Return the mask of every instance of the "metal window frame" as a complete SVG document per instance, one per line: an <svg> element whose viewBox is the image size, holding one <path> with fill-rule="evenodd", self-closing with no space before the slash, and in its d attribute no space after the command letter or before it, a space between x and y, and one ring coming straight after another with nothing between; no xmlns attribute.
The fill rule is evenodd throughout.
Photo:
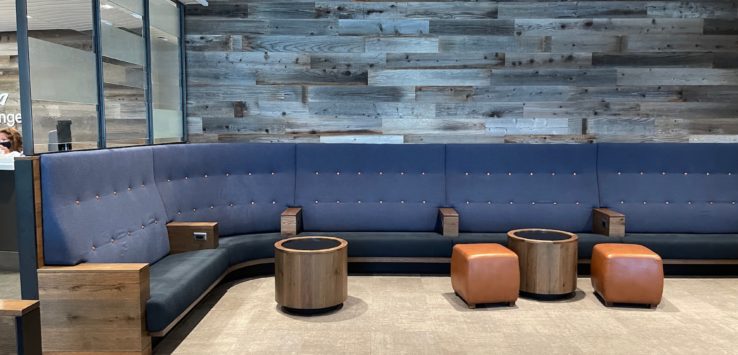
<svg viewBox="0 0 738 355"><path fill-rule="evenodd" d="M144 37L145 47L145 63L146 67L145 72L145 77L146 85L145 96L147 119L147 128L148 132L147 137L147 145L154 145L153 102L153 87L152 82L151 51L152 53L151 42L150 15L150 0L143 0L144 11L143 18L143 29L142 33Z"/></svg>
<svg viewBox="0 0 738 355"><path fill-rule="evenodd" d="M103 149L107 147L105 99L104 82L104 74L101 32L100 0L91 0L92 6L92 18L93 24L92 28L93 40L93 50L95 54L96 70L97 97L98 139L98 149Z"/></svg>
<svg viewBox="0 0 738 355"><path fill-rule="evenodd" d="M21 108L22 126L22 130L24 141L23 152L26 156L30 156L34 155L34 148L31 91L30 66L28 31L27 4L27 0L16 0L16 37L18 52L19 86L19 92Z"/></svg>
<svg viewBox="0 0 738 355"><path fill-rule="evenodd" d="M27 11L28 0L15 0L16 12L16 36L18 51L19 93L22 122L21 126L24 140L23 151L24 155L29 156L35 155L35 144L33 126L33 116L29 45L29 35ZM97 96L98 149L103 149L107 147L106 115L105 110L104 73L101 30L100 0L90 0L92 8L92 14L93 50L96 58ZM145 76L146 82L145 95L147 127L147 145L155 145L153 121L153 95L151 59L150 0L141 0L144 6L143 23L143 34L145 46ZM187 107L186 103L187 91L186 85L185 20L185 7L182 3L176 1L179 16L180 86L182 121L183 128L181 142L187 142L188 138Z"/></svg>

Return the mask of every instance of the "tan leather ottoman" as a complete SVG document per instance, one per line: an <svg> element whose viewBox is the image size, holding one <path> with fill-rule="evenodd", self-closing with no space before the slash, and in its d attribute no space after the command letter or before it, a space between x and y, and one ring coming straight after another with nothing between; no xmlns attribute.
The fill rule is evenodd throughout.
<svg viewBox="0 0 738 355"><path fill-rule="evenodd" d="M518 259L516 254L502 245L489 243L490 244L458 244L454 246L451 261L451 280L453 289L467 304L471 308L475 308L476 304L493 303L508 303L513 307L518 297L520 283Z"/></svg>
<svg viewBox="0 0 738 355"><path fill-rule="evenodd" d="M595 291L602 297L606 306L610 306L614 303L647 304L654 308L661 302L664 280L662 260L660 256L644 246L631 244L620 244L607 243L596 245L593 249L591 261L591 280Z"/></svg>

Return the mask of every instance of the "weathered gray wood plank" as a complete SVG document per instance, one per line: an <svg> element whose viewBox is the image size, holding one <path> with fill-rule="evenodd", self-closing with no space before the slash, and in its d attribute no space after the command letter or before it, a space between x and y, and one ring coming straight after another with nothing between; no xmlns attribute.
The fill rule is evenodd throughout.
<svg viewBox="0 0 738 355"><path fill-rule="evenodd" d="M704 20L704 34L711 35L738 35L738 21L735 19L722 19L708 18Z"/></svg>
<svg viewBox="0 0 738 355"><path fill-rule="evenodd" d="M307 2L270 2L268 3L252 3L248 4L248 14L249 18L273 19L277 18L286 19L311 19L316 18L316 8L315 3Z"/></svg>
<svg viewBox="0 0 738 355"><path fill-rule="evenodd" d="M569 35L577 35L581 36L601 32L605 32L615 35L668 33L673 34L696 34L701 35L703 31L703 19L699 18L694 19L648 18L591 18L589 19L515 19L515 30L517 35L548 35L563 32Z"/></svg>
<svg viewBox="0 0 738 355"><path fill-rule="evenodd" d="M272 35L295 35L300 36L307 35L311 36L322 35L335 35L339 33L337 20L294 19L272 19L268 21L267 32Z"/></svg>
<svg viewBox="0 0 738 355"><path fill-rule="evenodd" d="M596 86L610 86L620 82L615 69L510 69L494 69L492 74L491 85L520 85L520 83L525 83L529 85L573 85Z"/></svg>
<svg viewBox="0 0 738 355"><path fill-rule="evenodd" d="M453 103L457 102L484 103L513 102L566 101L572 94L573 88L568 86L524 86L522 82L515 86L491 86L469 87L460 87L456 86L450 87L435 86L431 87L416 87L416 100L420 102L442 102Z"/></svg>
<svg viewBox="0 0 738 355"><path fill-rule="evenodd" d="M338 22L338 32L342 35L376 35L389 36L412 35L427 35L429 32L429 20L413 20L409 19L395 20L375 20L353 19L340 19Z"/></svg>
<svg viewBox="0 0 738 355"><path fill-rule="evenodd" d="M622 17L645 17L647 14L647 6L646 2L632 1L583 1L579 2L504 2L499 4L498 18L580 18L603 17L609 18Z"/></svg>
<svg viewBox="0 0 738 355"><path fill-rule="evenodd" d="M514 35L514 24L512 20L504 19L497 19L481 20L477 19L463 20L456 19L452 20L430 20L430 33L436 35Z"/></svg>
<svg viewBox="0 0 738 355"><path fill-rule="evenodd" d="M361 71L339 70L315 69L295 70L274 68L273 70L256 70L256 80L255 85L288 85L292 84L301 85L367 85L367 71Z"/></svg>
<svg viewBox="0 0 738 355"><path fill-rule="evenodd" d="M691 18L714 18L733 19L738 18L738 11L735 1L655 1L648 2L647 11L647 16L652 17Z"/></svg>
<svg viewBox="0 0 738 355"><path fill-rule="evenodd" d="M459 69L482 68L490 68L504 65L506 59L504 53L481 53L474 52L470 53L388 53L386 56L386 68L391 69Z"/></svg>
<svg viewBox="0 0 738 355"><path fill-rule="evenodd" d="M687 52L652 52L648 53L625 53L621 54L601 53L592 53L592 65L598 67L700 67L709 68L713 66L714 57L714 53L706 52L697 52L693 53Z"/></svg>
<svg viewBox="0 0 738 355"><path fill-rule="evenodd" d="M669 52L682 51L690 52L701 51L724 52L734 52L738 51L738 36L722 35L649 35L645 36L628 36L625 42L624 50L631 52L658 52L665 51Z"/></svg>
<svg viewBox="0 0 738 355"><path fill-rule="evenodd" d="M522 52L547 52L551 50L551 41L550 37L525 36L439 36L439 48L440 52L449 53L458 53L481 52L485 53L494 52L505 52L509 53Z"/></svg>
<svg viewBox="0 0 738 355"><path fill-rule="evenodd" d="M369 85L376 86L400 86L404 85L417 86L461 86L488 85L491 75L491 70L475 69L431 69L417 70L393 69L391 70L372 70L369 74Z"/></svg>
<svg viewBox="0 0 738 355"><path fill-rule="evenodd" d="M244 36L243 49L247 51L293 52L308 53L359 53L364 52L364 38L360 37L347 36L343 37L331 36L287 36L283 35L275 36L249 36Z"/></svg>
<svg viewBox="0 0 738 355"><path fill-rule="evenodd" d="M474 103L445 103L436 105L436 116L439 118L516 118L523 117L523 103L513 102L487 103L478 102Z"/></svg>
<svg viewBox="0 0 738 355"><path fill-rule="evenodd" d="M738 95L738 86L703 86L695 85L693 86L686 86L682 89L683 95L683 99L688 102L733 102L737 101Z"/></svg>
<svg viewBox="0 0 738 355"><path fill-rule="evenodd" d="M510 53L505 55L505 66L519 68L544 68L548 67L563 68L586 68L592 66L593 58L593 54L585 52L577 52L575 53Z"/></svg>
<svg viewBox="0 0 738 355"><path fill-rule="evenodd" d="M347 118L352 117L362 119L366 118L381 119L411 119L434 118L436 115L434 105L410 103L376 102L361 102L341 101L339 102L311 102L309 105L310 114L317 117Z"/></svg>
<svg viewBox="0 0 738 355"><path fill-rule="evenodd" d="M350 53L328 54L319 54L310 54L310 67L313 69L342 69L367 70L385 64L386 60L386 55L383 53Z"/></svg>
<svg viewBox="0 0 738 355"><path fill-rule="evenodd" d="M366 38L365 48L367 53L435 53L439 52L439 44L438 39L425 37L376 37L374 38Z"/></svg>
<svg viewBox="0 0 738 355"><path fill-rule="evenodd" d="M686 85L714 85L718 86L723 85L738 85L738 70L724 69L681 68L617 68L617 85Z"/></svg>
<svg viewBox="0 0 738 355"><path fill-rule="evenodd" d="M344 86L324 86L320 87L308 87L307 98L309 102L341 102L345 103L366 102L415 102L415 88L411 86L383 87L374 87L368 86L364 87Z"/></svg>

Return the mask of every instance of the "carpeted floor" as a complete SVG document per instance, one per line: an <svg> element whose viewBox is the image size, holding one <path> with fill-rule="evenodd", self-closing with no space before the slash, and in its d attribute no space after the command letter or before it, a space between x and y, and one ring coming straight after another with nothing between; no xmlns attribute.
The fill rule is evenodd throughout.
<svg viewBox="0 0 738 355"><path fill-rule="evenodd" d="M278 309L274 300L274 280L271 276L221 285L155 348L155 353L196 354L283 353L314 354L447 354L712 354L738 354L738 278L670 278L666 280L664 298L658 309L627 307L605 308L593 293L589 278L580 278L576 297L567 301L547 302L520 299L515 307L492 307L470 310L452 293L449 277L419 276L349 276L349 299L341 310L324 316L302 317L287 315Z"/></svg>
<svg viewBox="0 0 738 355"><path fill-rule="evenodd" d="M15 272L4 271L0 271L0 299L20 299L20 278L19 273Z"/></svg>

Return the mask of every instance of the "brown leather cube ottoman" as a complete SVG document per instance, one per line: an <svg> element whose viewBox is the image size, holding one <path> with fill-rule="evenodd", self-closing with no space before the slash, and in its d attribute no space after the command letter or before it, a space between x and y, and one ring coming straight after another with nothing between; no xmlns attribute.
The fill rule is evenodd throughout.
<svg viewBox="0 0 738 355"><path fill-rule="evenodd" d="M458 244L454 246L451 261L451 280L453 289L467 304L471 308L475 308L476 304L495 303L508 303L513 307L518 297L520 283L518 259L516 254L502 245L489 243L490 244Z"/></svg>
<svg viewBox="0 0 738 355"><path fill-rule="evenodd" d="M663 290L664 278L662 260L660 256L644 246L632 244L623 244L605 243L596 245L593 250L591 261L591 279L594 289L604 301L606 306L610 306L614 303L645 304L655 308L661 301Z"/></svg>

